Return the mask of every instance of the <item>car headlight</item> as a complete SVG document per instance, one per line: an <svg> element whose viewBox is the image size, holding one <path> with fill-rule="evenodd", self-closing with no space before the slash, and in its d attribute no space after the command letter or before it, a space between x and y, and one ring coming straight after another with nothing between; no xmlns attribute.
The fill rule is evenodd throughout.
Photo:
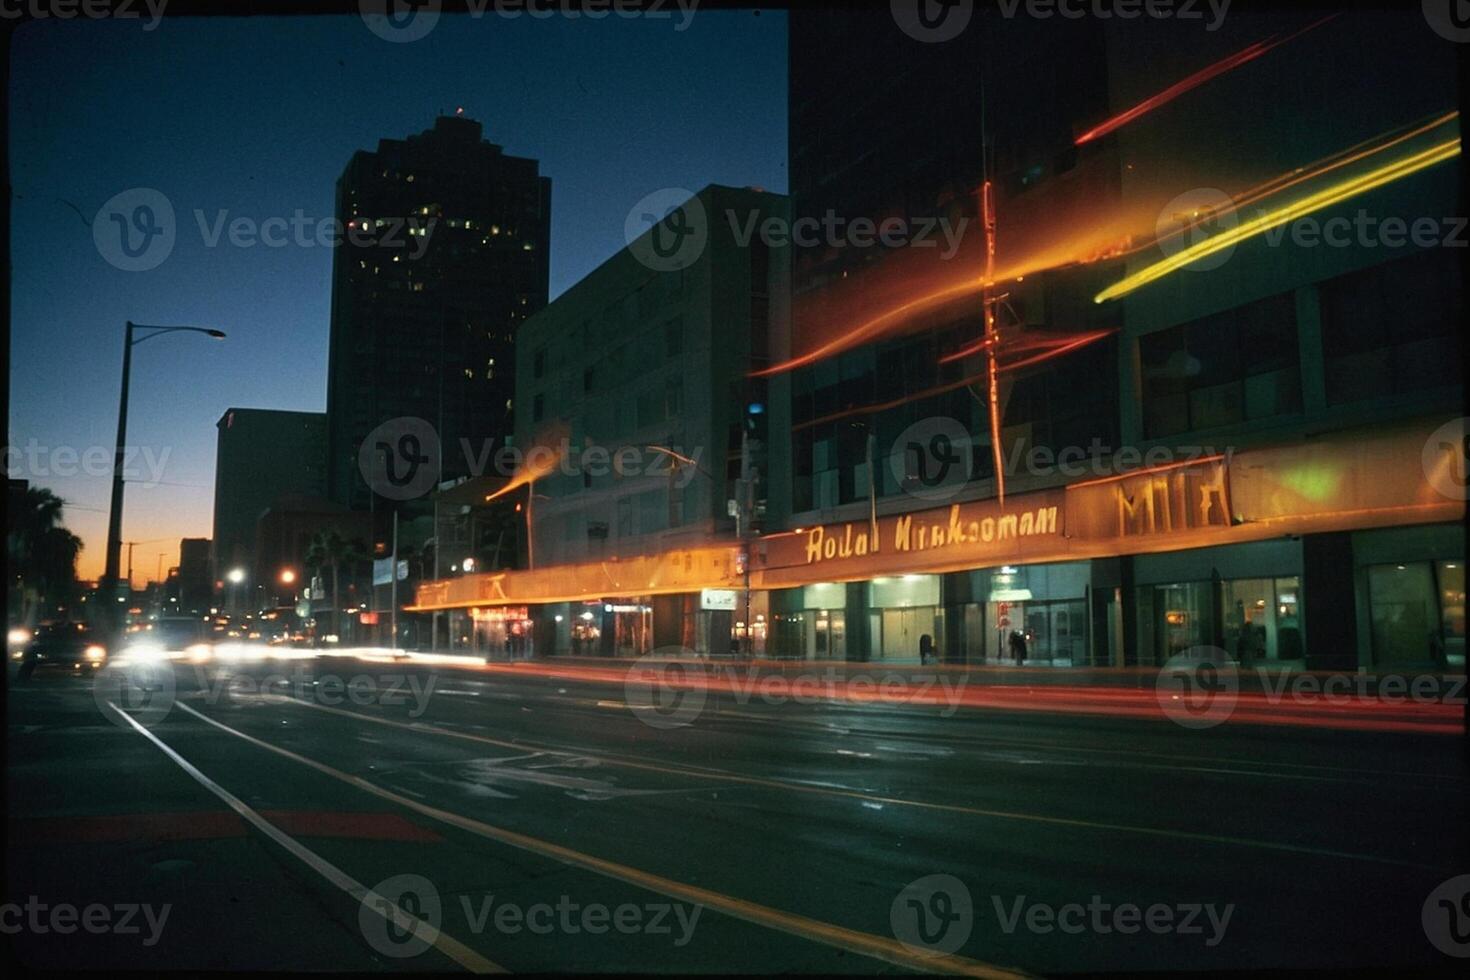
<svg viewBox="0 0 1470 980"><path fill-rule="evenodd" d="M7 645L12 646L22 646L30 642L32 635L28 629L17 627L9 630L7 634Z"/></svg>
<svg viewBox="0 0 1470 980"><path fill-rule="evenodd" d="M94 665L99 664L106 659L106 650L100 645L94 644L88 646L85 650L85 657Z"/></svg>

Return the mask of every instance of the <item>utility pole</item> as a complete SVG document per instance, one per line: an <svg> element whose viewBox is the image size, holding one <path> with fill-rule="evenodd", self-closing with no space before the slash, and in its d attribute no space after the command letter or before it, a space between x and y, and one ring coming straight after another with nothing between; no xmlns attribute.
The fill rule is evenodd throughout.
<svg viewBox="0 0 1470 980"><path fill-rule="evenodd" d="M392 517L392 547L391 570L390 603L390 649L396 653L397 645L397 623L398 603L397 594L398 572L398 513L395 507Z"/></svg>
<svg viewBox="0 0 1470 980"><path fill-rule="evenodd" d="M747 658L753 656L753 625L751 621L751 532L754 514L756 471L751 462L748 425L742 424L740 465L739 498L737 508L737 537L740 542L741 559L743 567L744 648Z"/></svg>
<svg viewBox="0 0 1470 980"><path fill-rule="evenodd" d="M533 502L535 497L534 480L527 482L528 491L526 505L527 558L527 571L534 570L534 549L533 538L534 534L533 511Z"/></svg>

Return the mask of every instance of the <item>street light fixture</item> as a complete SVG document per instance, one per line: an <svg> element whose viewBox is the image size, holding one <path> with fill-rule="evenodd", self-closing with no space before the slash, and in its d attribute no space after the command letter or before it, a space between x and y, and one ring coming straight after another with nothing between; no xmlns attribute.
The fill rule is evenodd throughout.
<svg viewBox="0 0 1470 980"><path fill-rule="evenodd" d="M137 324L127 320L126 325L119 412L112 481L109 524L105 570L100 586L104 597L115 591L119 580L122 542L121 537L124 480L123 473L130 381L131 353L134 346L154 337L177 332L193 332L203 334L214 339L225 339L225 332L217 329L192 326L156 326ZM136 336L136 331L146 331Z"/></svg>
<svg viewBox="0 0 1470 980"><path fill-rule="evenodd" d="M289 585L293 584L296 580L296 573L291 569L288 568L281 571L279 578L282 584Z"/></svg>

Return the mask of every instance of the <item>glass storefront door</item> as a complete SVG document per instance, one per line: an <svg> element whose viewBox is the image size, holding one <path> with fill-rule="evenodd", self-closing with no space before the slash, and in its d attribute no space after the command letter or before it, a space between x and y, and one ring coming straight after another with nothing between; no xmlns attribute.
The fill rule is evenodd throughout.
<svg viewBox="0 0 1470 980"><path fill-rule="evenodd" d="M1227 653L1244 667L1260 661L1298 661L1304 658L1299 613L1300 578L1296 576L1230 580L1221 583L1221 601L1224 647Z"/></svg>
<svg viewBox="0 0 1470 980"><path fill-rule="evenodd" d="M1373 661L1376 666L1433 664L1445 669L1452 654L1458 654L1458 667L1464 664L1464 586L1462 562L1420 562L1368 566L1368 575Z"/></svg>
<svg viewBox="0 0 1470 980"><path fill-rule="evenodd" d="M804 622L805 628L805 650L807 659L846 659L845 618L845 609L808 611Z"/></svg>
<svg viewBox="0 0 1470 980"><path fill-rule="evenodd" d="M1192 647L1212 644L1214 607L1211 582L1186 582L1155 586L1153 600L1156 650L1160 663Z"/></svg>
<svg viewBox="0 0 1470 980"><path fill-rule="evenodd" d="M920 653L920 638L927 634L933 640L936 650L942 649L940 631L940 618L936 607L926 606L914 608L890 608L881 610L881 654L884 659L905 659L918 660Z"/></svg>

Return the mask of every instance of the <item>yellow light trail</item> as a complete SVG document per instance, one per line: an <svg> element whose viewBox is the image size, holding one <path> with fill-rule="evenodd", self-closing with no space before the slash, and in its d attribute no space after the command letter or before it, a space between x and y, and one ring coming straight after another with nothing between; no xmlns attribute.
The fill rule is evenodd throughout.
<svg viewBox="0 0 1470 980"><path fill-rule="evenodd" d="M1099 293L1093 300L1099 304L1128 294L1182 267L1298 218L1367 192L1454 157L1460 153L1460 143L1457 137L1353 178L1338 183L1273 211L1263 213L1252 219L1186 248L1127 277Z"/></svg>

